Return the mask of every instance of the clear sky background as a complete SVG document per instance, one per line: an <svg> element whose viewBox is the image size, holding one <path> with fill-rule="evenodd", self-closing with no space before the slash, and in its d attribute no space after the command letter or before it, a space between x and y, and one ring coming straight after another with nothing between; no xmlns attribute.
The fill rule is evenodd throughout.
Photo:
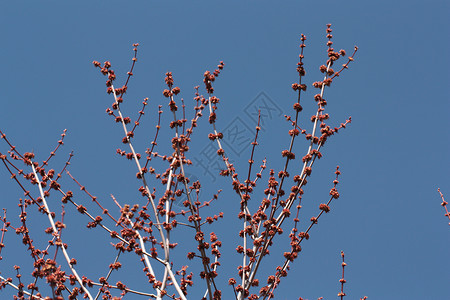
<svg viewBox="0 0 450 300"><path fill-rule="evenodd" d="M332 209L311 232L311 238L303 244L303 252L277 290L276 299L318 298L336 299L339 291L340 251L344 249L348 265L345 290L350 300L366 295L371 299L450 299L450 229L443 213L437 187L450 198L449 174L449 67L450 5L448 1L280 1L182 1L78 1L70 4L53 1L0 3L0 72L1 84L0 127L21 151L34 151L41 162L53 149L63 129L68 128L66 142L51 166L59 171L72 149L75 154L69 171L112 210L111 192L122 203L140 202L134 164L117 156L114 149L121 147L122 128L103 112L114 101L105 91L104 78L91 64L92 60L111 61L121 84L130 65L133 43L140 42L138 60L123 109L126 115L136 116L143 98L149 97L150 104L135 139L138 152L143 152L153 138L158 104L163 104L164 113L160 152L166 149L170 134L167 101L163 96L164 72L171 71L187 105L188 119L192 117L193 87L202 84L204 70L213 70L221 59L227 64L216 84L216 95L221 99L217 124L220 129L235 125L254 129L254 122L245 110L263 99L274 114L265 119L255 157L257 164L266 156L269 167L279 171L282 165L281 151L288 146L288 124L282 115L291 114L296 95L289 86L298 79L296 71L301 33L306 34L305 62L308 91L303 96L302 126L310 130L310 117L315 108L311 83L323 79L317 67L326 62L325 25L332 22L335 48L351 52L354 45L360 46L355 61L325 92L332 125L337 125L352 115L352 124L329 141L323 150L324 156L316 165L304 195L301 227L305 228L320 203L327 201L336 165L341 166L340 199L332 203ZM229 277L237 277L236 268L241 262L234 250L240 225L236 218L240 203L227 179L213 177L198 166L188 170L205 186L200 198L207 201L218 188L224 189L218 200L208 211L213 214L223 211L226 217L211 227L224 242L220 280L225 299L232 299L232 290L225 283ZM70 254L78 259L80 272L96 280L105 274L115 255L103 230L85 230L87 219L67 207L66 222L69 226L62 235L70 245ZM11 230L6 236L0 269L2 276L15 277L14 264L22 265L24 275L30 272L30 258L17 236ZM18 226L17 198L24 197L4 168L0 168L0 204L8 210L8 219ZM147 291L141 265L134 255L124 255L121 261L127 267L111 281L123 280L130 288ZM211 129L205 117L195 133L190 153L191 158L204 159L202 152L209 144L207 136ZM281 251L287 251L286 239L280 238L259 280L263 283L281 260ZM240 174L246 174L249 148L225 145ZM45 217L30 212L30 224L38 237L48 225ZM192 231L173 237L191 252L194 248ZM80 203L91 204L66 177L64 187L75 191ZM261 199L268 172L253 195L253 206ZM298 139L294 151L301 158L306 150L306 141ZM195 275L198 290L189 289L197 300L205 287ZM58 212L60 196L54 195L49 203ZM0 295L9 299L13 289L7 288ZM294 174L300 165L298 158L289 171ZM9 148L2 142L0 152L5 153ZM174 253L174 258L186 256L180 251ZM43 246L46 240L37 238Z"/></svg>

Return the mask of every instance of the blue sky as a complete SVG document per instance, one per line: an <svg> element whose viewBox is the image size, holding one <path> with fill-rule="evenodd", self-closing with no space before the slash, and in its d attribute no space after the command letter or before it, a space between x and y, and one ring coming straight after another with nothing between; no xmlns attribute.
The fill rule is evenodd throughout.
<svg viewBox="0 0 450 300"><path fill-rule="evenodd" d="M305 190L301 227L316 211L318 204L327 200L335 166L339 165L342 172L339 188L341 198L332 203L332 211L321 219L288 276L279 287L276 299L318 298L335 299L339 291L340 251L344 249L348 264L345 289L349 300L367 295L371 299L447 299L450 276L450 228L444 218L437 187L450 199L449 168L449 76L446 68L449 64L449 22L450 4L446 1L325 1L315 2L285 1L275 4L268 1L229 1L225 4L218 1L133 1L89 1L72 4L49 1L37 2L0 3L0 30L2 37L0 56L2 90L0 116L0 127L21 151L34 151L40 161L46 159L64 129L68 129L65 145L53 162L55 170L61 169L71 149L75 153L70 170L89 190L113 208L109 194L114 194L122 204L140 200L134 165L115 154L122 137L121 129L104 112L114 99L105 93L104 77L90 64L94 60L110 60L121 83L129 67L134 42L140 43L138 61L123 108L130 117L136 116L143 98L148 97L150 103L135 139L141 154L154 136L157 104L162 104L165 115L160 141L169 141L169 110L162 94L165 72L171 71L187 105L188 119L192 116L194 86L201 85L204 71L213 70L221 59L226 65L215 86L220 102L217 125L221 128L255 126L246 108L262 101L274 110L260 134L255 160L258 164L266 156L269 167L278 171L282 166L281 151L288 146L288 126L282 115L291 113L296 97L290 86L297 80L296 66L301 33L306 34L305 63L308 91L303 97L302 122L310 129L309 117L314 111L312 82L322 79L318 67L326 61L325 25L332 22L335 48L351 51L354 45L360 46L355 61L326 92L331 125L338 124L352 115L352 124L328 142ZM239 203L229 181L206 174L198 165L188 171L201 180L204 187L201 197L207 201L218 188L223 189L218 202L208 210L213 214L223 211L226 217L211 227L224 242L221 275L225 300L231 298L231 289L224 282L235 275L239 258L233 251L240 226L236 221ZM71 252L78 259L80 271L95 279L104 275L114 256L102 231L83 229L88 221L68 207L66 219L68 227L62 236L68 238ZM25 275L29 255L11 230L6 237L0 268L3 277L14 277L14 264L21 264ZM1 206L7 208L9 220L17 223L17 199L23 195L2 167L0 171ZM129 270L116 275L126 274L130 287L145 290L145 279L141 271L142 267L134 256L123 257ZM211 129L205 118L195 133L190 153L192 158L204 159L202 152L209 144L207 136ZM241 172L246 173L249 148L230 143L228 151ZM277 266L286 247L282 237L267 262L267 273ZM33 228L47 227L46 219L30 211ZM192 238L187 230L178 241L192 247ZM263 179L254 194L255 203L261 196L266 183ZM302 156L307 143L299 139L294 149ZM65 178L67 189L77 190L75 185ZM54 196L52 206L59 209L59 197ZM90 202L79 191L80 201ZM0 295L12 295L8 287ZM9 150L3 142L0 153Z"/></svg>

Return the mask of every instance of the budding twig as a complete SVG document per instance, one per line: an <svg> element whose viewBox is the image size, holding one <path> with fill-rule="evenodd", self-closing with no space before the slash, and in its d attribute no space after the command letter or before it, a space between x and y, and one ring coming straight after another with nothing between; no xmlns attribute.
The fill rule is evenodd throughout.
<svg viewBox="0 0 450 300"><path fill-rule="evenodd" d="M445 196L441 193L440 188L438 188L438 191L442 200L441 207L442 205L445 210L445 216L447 216L450 221L450 219L450 213L447 207L448 202L445 201L444 197ZM450 223L449 221L449 226L450 224Z"/></svg>
<svg viewBox="0 0 450 300"><path fill-rule="evenodd" d="M38 185L39 190L44 207L50 223L53 230L53 234L59 238L57 239L60 239L58 231L53 220L52 214L50 212L41 184L38 174L37 174L35 166L33 162L31 160L31 166ZM69 268L72 272L72 273L76 278L81 287L82 291L83 290L90 300L93 300L93 297L85 287L82 281L77 272L72 264L66 249L65 248L63 243L60 247L62 251L67 263Z"/></svg>

